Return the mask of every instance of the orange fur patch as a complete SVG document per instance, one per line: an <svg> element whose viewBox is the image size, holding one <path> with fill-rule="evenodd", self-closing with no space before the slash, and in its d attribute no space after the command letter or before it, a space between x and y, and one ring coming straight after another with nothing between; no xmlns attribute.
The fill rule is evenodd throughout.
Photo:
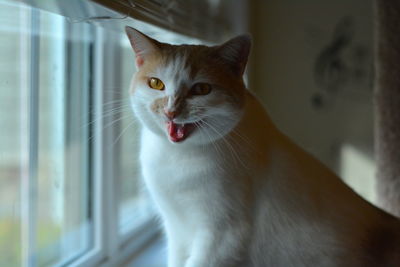
<svg viewBox="0 0 400 267"><path fill-rule="evenodd" d="M156 99L151 105L150 107L152 111L159 114L163 114L164 112L164 107L167 105L168 101L168 97L167 96L165 97Z"/></svg>

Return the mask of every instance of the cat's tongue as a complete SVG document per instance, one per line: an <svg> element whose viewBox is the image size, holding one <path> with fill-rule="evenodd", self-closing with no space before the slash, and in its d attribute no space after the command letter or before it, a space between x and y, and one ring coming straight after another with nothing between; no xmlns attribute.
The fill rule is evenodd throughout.
<svg viewBox="0 0 400 267"><path fill-rule="evenodd" d="M186 138L188 131L188 125L182 124L177 124L171 121L170 121L168 122L167 123L167 128L170 139L174 142L178 142L182 141Z"/></svg>

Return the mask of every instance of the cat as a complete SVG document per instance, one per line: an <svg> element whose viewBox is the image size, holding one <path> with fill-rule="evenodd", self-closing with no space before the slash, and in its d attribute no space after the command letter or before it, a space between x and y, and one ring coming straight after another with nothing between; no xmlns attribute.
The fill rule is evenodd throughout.
<svg viewBox="0 0 400 267"><path fill-rule="evenodd" d="M173 45L159 42L130 27L126 27L126 32L136 56L137 71L132 78L130 95L133 111L142 126L140 140L140 162L144 180L161 216L167 239L168 249L168 267L216 267L247 266L251 267L272 266L276 267L301 266L400 266L400 221L370 204L355 193L324 165L296 145L274 125L261 103L245 86L243 78L252 39L247 35L238 36L221 45L214 46L192 45Z"/></svg>

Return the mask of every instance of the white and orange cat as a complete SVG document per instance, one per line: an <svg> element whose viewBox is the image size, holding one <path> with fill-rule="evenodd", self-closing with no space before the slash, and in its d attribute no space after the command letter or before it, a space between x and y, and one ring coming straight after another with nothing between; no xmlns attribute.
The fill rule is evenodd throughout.
<svg viewBox="0 0 400 267"><path fill-rule="evenodd" d="M133 77L131 88L131 99L134 112L142 125L140 160L144 179L161 215L168 241L168 267L206 267L251 266L255 267L324 266L348 267L367 266L400 266L400 224L399 220L371 205L356 194L325 166L293 143L277 129L256 97L246 89L242 77L246 65L251 43L248 35L239 36L221 45L210 47L199 45L172 45L159 42L128 26L126 30L136 56L137 73Z"/></svg>

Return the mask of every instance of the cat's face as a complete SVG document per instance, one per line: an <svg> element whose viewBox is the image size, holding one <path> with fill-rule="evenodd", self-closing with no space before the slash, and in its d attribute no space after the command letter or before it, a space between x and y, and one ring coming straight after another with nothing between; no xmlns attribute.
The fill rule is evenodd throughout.
<svg viewBox="0 0 400 267"><path fill-rule="evenodd" d="M158 42L131 28L127 27L127 33L136 55L136 64L139 71L134 75L131 87L131 100L135 114L145 127L173 143L186 144L206 144L222 138L234 128L240 119L243 111L245 89L242 78L250 47L250 40L248 36L242 36L235 38L220 46L212 47L188 45L175 46Z"/></svg>

